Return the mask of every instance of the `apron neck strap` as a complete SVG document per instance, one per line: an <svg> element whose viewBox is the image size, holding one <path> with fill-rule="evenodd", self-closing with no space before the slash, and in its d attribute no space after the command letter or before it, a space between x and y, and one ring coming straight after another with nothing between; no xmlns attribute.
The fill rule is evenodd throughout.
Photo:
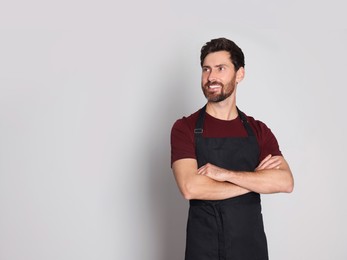
<svg viewBox="0 0 347 260"><path fill-rule="evenodd" d="M238 112L238 114L247 132L248 136L254 136L254 132L251 127L248 121L246 116L245 115L242 111L240 111L238 107L236 107Z"/></svg>

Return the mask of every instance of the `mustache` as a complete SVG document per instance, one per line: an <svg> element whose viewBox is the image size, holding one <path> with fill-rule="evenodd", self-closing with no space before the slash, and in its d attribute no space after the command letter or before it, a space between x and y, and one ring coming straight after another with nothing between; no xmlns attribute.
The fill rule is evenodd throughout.
<svg viewBox="0 0 347 260"><path fill-rule="evenodd" d="M204 86L206 88L212 85L217 85L223 87L223 84L219 82L215 81L210 81L212 82L208 81Z"/></svg>

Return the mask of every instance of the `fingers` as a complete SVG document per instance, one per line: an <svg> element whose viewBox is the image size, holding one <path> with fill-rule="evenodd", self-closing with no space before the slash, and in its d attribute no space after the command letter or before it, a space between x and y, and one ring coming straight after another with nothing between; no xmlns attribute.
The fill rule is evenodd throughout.
<svg viewBox="0 0 347 260"><path fill-rule="evenodd" d="M279 169L281 164L281 160L280 158L276 156L277 157L273 157L269 155L259 164L259 165L256 169L256 170L273 169Z"/></svg>
<svg viewBox="0 0 347 260"><path fill-rule="evenodd" d="M223 182L221 181L226 181L227 175L228 174L224 174L225 172L225 170L221 168L216 166L209 163L207 163L207 164L199 168L197 172L199 174L197 175L202 175L210 178L216 181Z"/></svg>
<svg viewBox="0 0 347 260"><path fill-rule="evenodd" d="M199 168L197 173L200 175L202 175L204 171L204 166L203 166Z"/></svg>
<svg viewBox="0 0 347 260"><path fill-rule="evenodd" d="M274 160L269 161L263 165L263 169L274 169L279 168L279 167L281 163L281 161L277 159L274 158Z"/></svg>
<svg viewBox="0 0 347 260"><path fill-rule="evenodd" d="M204 165L203 166L199 168L197 173L200 175L206 175L207 171L208 164Z"/></svg>
<svg viewBox="0 0 347 260"><path fill-rule="evenodd" d="M204 165L198 169L198 174L201 175L205 175L216 174L218 172L219 168L209 163L205 164L207 165Z"/></svg>
<svg viewBox="0 0 347 260"><path fill-rule="evenodd" d="M270 154L264 158L260 163L256 169L262 169L263 165L273 156Z"/></svg>

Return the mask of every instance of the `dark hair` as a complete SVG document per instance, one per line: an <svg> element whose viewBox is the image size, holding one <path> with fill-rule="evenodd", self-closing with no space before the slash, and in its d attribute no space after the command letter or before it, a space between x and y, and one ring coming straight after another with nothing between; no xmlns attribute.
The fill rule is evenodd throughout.
<svg viewBox="0 0 347 260"><path fill-rule="evenodd" d="M237 71L240 67L244 67L245 66L244 55L241 49L232 41L228 39L224 38L216 38L218 39L213 39L205 44L201 49L200 59L200 63L203 67L203 63L206 56L211 53L221 51L225 51L229 52L231 61L235 67L235 71Z"/></svg>

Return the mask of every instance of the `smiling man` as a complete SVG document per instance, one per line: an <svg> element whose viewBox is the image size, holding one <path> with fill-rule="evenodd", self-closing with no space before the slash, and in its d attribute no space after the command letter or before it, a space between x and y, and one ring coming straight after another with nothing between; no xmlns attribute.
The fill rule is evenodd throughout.
<svg viewBox="0 0 347 260"><path fill-rule="evenodd" d="M240 111L236 105L236 92L238 84L243 80L245 72L244 53L233 41L223 38L218 38L206 43L202 48L200 58L202 70L201 87L207 101L205 106L190 116L177 120L171 130L171 163L177 184L182 194L190 203L187 232L185 260L268 260L267 244L262 219L260 194L291 192L293 188L293 179L291 171L279 148L278 142L272 132L264 123L253 118Z"/></svg>

